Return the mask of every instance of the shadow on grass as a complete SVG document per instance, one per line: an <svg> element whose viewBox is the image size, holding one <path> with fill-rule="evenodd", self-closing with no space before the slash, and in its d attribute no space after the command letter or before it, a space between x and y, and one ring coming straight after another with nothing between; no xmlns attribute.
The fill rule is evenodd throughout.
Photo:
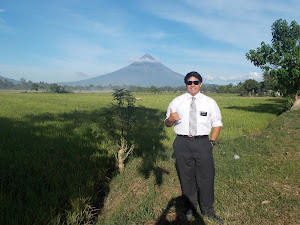
<svg viewBox="0 0 300 225"><path fill-rule="evenodd" d="M186 200L183 196L179 196L170 200L166 208L162 213L155 224L158 225L181 225L185 224L196 225L205 225L205 223L201 216L197 213L194 213L194 217L192 221L188 221L186 218L186 209L185 204Z"/></svg>
<svg viewBox="0 0 300 225"><path fill-rule="evenodd" d="M151 172L153 172L156 177L156 183L160 186L162 183L162 178L163 174L168 174L168 172L159 167L155 166L156 161L159 159L163 159L166 157L165 150L161 141L167 137L164 130L164 123L163 121L165 116L164 112L152 109L139 108L137 114L139 116L137 125L132 134L132 135L137 146L136 150L134 151L134 155L142 158L143 160L139 169L139 171L143 174L145 178L149 178Z"/></svg>
<svg viewBox="0 0 300 225"><path fill-rule="evenodd" d="M268 101L272 101L272 103L257 104L252 106L236 106L224 107L227 109L234 109L246 111L260 113L268 113L272 114L279 115L283 112L285 100L283 99L271 99Z"/></svg>
<svg viewBox="0 0 300 225"><path fill-rule="evenodd" d="M113 158L107 154L107 150L97 148L92 136L84 129L82 133L74 132L75 127L79 128L80 126L68 123L56 122L64 117L59 115L52 118L48 114L43 121L39 117L31 116L21 121L13 120L5 118L0 118L0 145L1 153L0 158L1 216L0 224L47 224L54 220L56 216L61 215L62 220L64 220L64 212L75 207L74 202L78 201L84 202L97 208L101 208L103 204L103 200L107 192L109 191L108 184L104 178L112 176L115 169Z"/></svg>
<svg viewBox="0 0 300 225"><path fill-rule="evenodd" d="M38 115L29 115L21 120L16 120L5 118L0 118L0 206L0 224L47 224L59 219L61 224L65 222L67 212L79 212L84 210L82 203L87 203L99 211L103 206L104 200L109 191L109 181L117 172L116 162L113 155L108 150L107 144L111 144L117 131L106 129L116 126L115 121L106 120L107 112L106 108L101 110L89 112L85 111L76 111L68 113L56 114L47 113ZM161 114L158 110L137 107L136 122L129 140L137 146L133 153L143 158L143 163L140 169L146 177L152 171L159 171L154 165L158 157L164 157L160 140L165 137L163 130L160 128ZM156 172L158 184L162 182L162 177Z"/></svg>
<svg viewBox="0 0 300 225"><path fill-rule="evenodd" d="M164 173L168 173L168 171L164 171L160 168L154 165L158 159L163 159L166 157L165 150L161 141L167 137L164 130L164 119L165 113L156 109L147 108L143 107L136 107L135 110L134 115L131 119L133 125L128 135L127 139L130 144L136 145L131 156L143 158L139 168L138 169L141 174L147 179L150 175L152 171L156 177L156 183L160 186L162 183L162 176ZM111 109L107 108L106 111L103 111L103 117L104 119L103 124L104 128L114 140L118 142L120 138L119 126L118 122L114 117L114 113Z"/></svg>
<svg viewBox="0 0 300 225"><path fill-rule="evenodd" d="M154 172L156 180L156 184L160 186L163 182L163 174L164 174L168 175L170 172L160 167L155 167L154 170Z"/></svg>

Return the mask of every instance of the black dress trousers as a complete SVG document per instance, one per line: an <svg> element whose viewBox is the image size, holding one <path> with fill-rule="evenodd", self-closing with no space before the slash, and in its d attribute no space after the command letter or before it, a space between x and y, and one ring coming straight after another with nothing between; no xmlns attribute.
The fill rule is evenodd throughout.
<svg viewBox="0 0 300 225"><path fill-rule="evenodd" d="M200 209L202 214L210 215L214 215L213 202L214 204L214 184L215 170L212 150L213 148L210 142L208 137L204 137L199 139L189 139L181 136L177 136L174 141L173 146L175 156L176 160L176 164L178 172L182 190L183 197L189 201L190 208L197 212L197 202L199 203Z"/></svg>

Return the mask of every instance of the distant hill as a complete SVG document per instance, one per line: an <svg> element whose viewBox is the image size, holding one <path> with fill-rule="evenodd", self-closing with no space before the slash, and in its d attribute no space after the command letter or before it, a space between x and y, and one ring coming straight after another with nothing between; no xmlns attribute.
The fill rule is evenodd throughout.
<svg viewBox="0 0 300 225"><path fill-rule="evenodd" d="M114 85L132 85L144 87L156 86L157 87L169 86L173 87L182 86L184 85L184 77L183 75L173 71L155 59L149 54L145 54L145 55L135 62L125 67L113 72L103 75L88 79L78 81L74 82L63 82L59 83L60 85L77 86L87 86L92 85L96 86L99 85L103 86Z"/></svg>
<svg viewBox="0 0 300 225"><path fill-rule="evenodd" d="M1 76L0 75L0 80L3 81L7 80L9 82L13 82L11 83L16 84L21 83L19 81L12 79Z"/></svg>

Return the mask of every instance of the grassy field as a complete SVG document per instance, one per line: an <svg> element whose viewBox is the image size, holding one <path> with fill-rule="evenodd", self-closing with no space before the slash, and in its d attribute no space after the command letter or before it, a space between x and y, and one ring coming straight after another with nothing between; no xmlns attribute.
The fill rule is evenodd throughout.
<svg viewBox="0 0 300 225"><path fill-rule="evenodd" d="M185 224L180 195L180 187L174 163L172 143L175 136L172 128L163 127L163 122L168 104L178 93L153 94L137 93L134 97L142 97L141 101L136 101L136 123L130 138L136 147L127 163L124 174L117 174L114 158L110 150L114 144L107 128L116 125L107 119L106 109L112 101L112 95L108 93L53 94L45 93L0 93L0 224L83 224L92 221L98 224ZM280 115L285 103L281 98L251 98L232 95L224 95L210 94L219 104L222 113L224 126L214 151L216 170L216 198L215 207L218 214L229 224L298 224L299 198L299 183L296 172L299 167L299 111L289 112ZM212 224L215 222L199 217L193 224ZM233 159L234 154L239 154L240 160Z"/></svg>

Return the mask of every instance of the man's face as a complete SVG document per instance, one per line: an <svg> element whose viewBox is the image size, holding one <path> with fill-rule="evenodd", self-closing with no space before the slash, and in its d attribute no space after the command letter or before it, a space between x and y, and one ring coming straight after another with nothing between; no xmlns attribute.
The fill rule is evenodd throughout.
<svg viewBox="0 0 300 225"><path fill-rule="evenodd" d="M198 81L199 83L200 84L196 85L193 83L190 85L186 84L187 90L192 96L195 96L200 90L200 88L202 85L197 78L192 76L192 78L191 76L188 80L188 82L191 81Z"/></svg>

